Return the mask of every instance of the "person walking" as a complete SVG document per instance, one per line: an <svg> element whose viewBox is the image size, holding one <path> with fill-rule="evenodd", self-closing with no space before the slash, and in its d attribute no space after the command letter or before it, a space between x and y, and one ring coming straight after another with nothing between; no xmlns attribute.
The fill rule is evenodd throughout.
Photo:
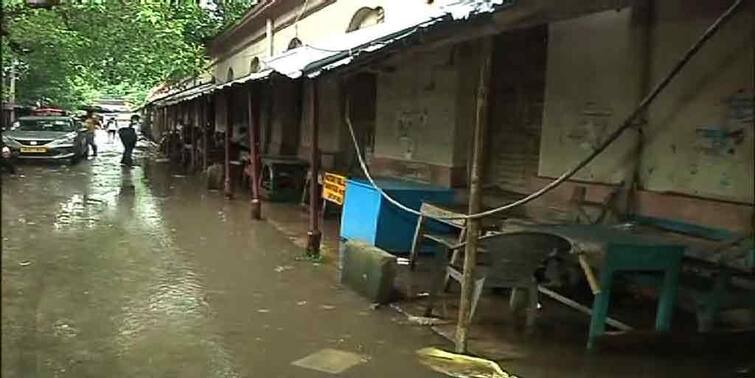
<svg viewBox="0 0 755 378"><path fill-rule="evenodd" d="M118 134L122 143L124 147L123 155L121 160L121 164L127 166L133 166L132 152L136 145L137 140L137 136L135 128L139 120L139 115L133 115L129 124L129 125L118 130Z"/></svg>
<svg viewBox="0 0 755 378"><path fill-rule="evenodd" d="M89 111L88 109L84 123L86 130L86 138L87 152L88 153L84 154L88 156L89 145L92 149L92 156L97 156L97 146L95 143L95 131L102 127L100 122L90 109Z"/></svg>
<svg viewBox="0 0 755 378"><path fill-rule="evenodd" d="M14 164L12 160L13 156L12 157L12 152L9 147L7 147L3 141L0 141L0 148L1 152L0 157L0 168L7 170L10 174L15 175L16 173L16 169Z"/></svg>
<svg viewBox="0 0 755 378"><path fill-rule="evenodd" d="M106 127L108 135L108 143L114 143L116 135L117 129L118 131L117 122L114 116L108 120L106 124Z"/></svg>

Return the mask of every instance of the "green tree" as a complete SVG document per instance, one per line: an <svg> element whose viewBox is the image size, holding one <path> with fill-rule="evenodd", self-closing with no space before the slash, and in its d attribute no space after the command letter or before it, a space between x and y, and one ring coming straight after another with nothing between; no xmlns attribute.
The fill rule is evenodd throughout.
<svg viewBox="0 0 755 378"><path fill-rule="evenodd" d="M13 59L18 62L17 100L21 102L44 101L68 108L73 108L87 103L97 96L112 96L125 97L135 102L141 102L150 88L164 81L172 81L199 73L206 65L205 42L223 28L235 22L254 2L247 0L228 0L203 7L197 1L183 0L143 0L139 1L119 0L106 0L82 2L64 1L51 9L30 9L20 0L4 0L2 37L3 73L5 77Z"/></svg>

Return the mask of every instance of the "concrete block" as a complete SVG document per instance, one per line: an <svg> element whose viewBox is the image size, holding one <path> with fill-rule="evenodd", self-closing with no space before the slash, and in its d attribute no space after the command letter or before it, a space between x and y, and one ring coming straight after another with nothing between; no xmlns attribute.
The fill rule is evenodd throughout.
<svg viewBox="0 0 755 378"><path fill-rule="evenodd" d="M341 283L349 287L375 303L387 303L394 297L394 283L397 271L397 264L396 257L376 247L359 242L347 241L342 251Z"/></svg>
<svg viewBox="0 0 755 378"><path fill-rule="evenodd" d="M213 164L207 168L207 188L210 190L219 190L223 189L224 173L224 169L223 165L219 164Z"/></svg>

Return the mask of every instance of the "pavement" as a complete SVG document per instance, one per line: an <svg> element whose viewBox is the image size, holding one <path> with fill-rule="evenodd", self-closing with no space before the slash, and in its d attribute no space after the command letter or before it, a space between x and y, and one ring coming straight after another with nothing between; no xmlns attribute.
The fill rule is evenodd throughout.
<svg viewBox="0 0 755 378"><path fill-rule="evenodd" d="M108 144L104 133L97 137L100 155L73 166L62 164L20 164L18 176L2 176L2 377L368 377L432 377L439 376L419 363L415 351L428 346L451 347L446 341L425 328L405 324L403 316L387 308L373 310L368 302L337 284L334 266L301 260L302 249L266 221L250 221L246 200L226 201L220 192L208 192L197 178L171 172L166 165L152 161L143 145L136 150L137 167L120 167L120 143Z"/></svg>
<svg viewBox="0 0 755 378"><path fill-rule="evenodd" d="M104 132L97 135L100 155L73 166L65 164L19 164L19 175L2 177L2 377L443 377L420 363L416 351L429 346L452 350L451 342L388 307L374 308L364 299L336 283L337 234L326 221L324 251L330 264L302 260L306 215L295 207L266 203L263 209L266 221L250 221L247 193L241 191L230 201L217 191L208 191L200 176L172 171L142 143L135 150L136 167L120 167L120 142L108 143ZM500 326L514 323L503 315L506 303L491 295L481 304L471 346L499 361L503 369L521 377L750 377L755 369L750 358L737 356L753 349L725 347L714 354L686 353L682 344L673 345L674 356L648 351L637 356L623 352L589 354L584 352L585 319L571 317L547 301L537 323L540 336L532 339ZM421 302L401 303L404 310L421 315ZM419 276L411 276L413 290L425 291ZM442 335L454 326L434 327Z"/></svg>

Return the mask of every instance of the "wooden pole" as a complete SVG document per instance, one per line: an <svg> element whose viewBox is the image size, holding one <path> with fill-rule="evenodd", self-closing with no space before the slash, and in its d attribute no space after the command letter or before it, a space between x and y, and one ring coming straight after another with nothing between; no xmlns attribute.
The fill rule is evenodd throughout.
<svg viewBox="0 0 755 378"><path fill-rule="evenodd" d="M198 100L193 100L190 104L190 111L192 114L192 118L190 134L191 141L190 160L190 168L191 172L195 171L196 165L196 150L197 146L196 135L196 128L199 123L198 110Z"/></svg>
<svg viewBox="0 0 755 378"><path fill-rule="evenodd" d="M476 103L476 113L474 129L474 137L472 170L470 179L469 214L479 213L481 207L481 178L483 170L483 150L487 124L488 90L491 67L492 43L492 38L488 37L481 40L481 62ZM470 314L475 281L475 270L477 262L477 250L480 221L479 217L467 220L467 242L465 249L461 295L456 333L456 343L455 348L458 353L466 353L469 328L471 321Z"/></svg>
<svg viewBox="0 0 755 378"><path fill-rule="evenodd" d="M168 133L166 150L167 152L167 157L171 165L173 163L172 158L172 151L173 131L175 124L175 107L169 105L169 111L166 111L168 123L168 128L167 126Z"/></svg>
<svg viewBox="0 0 755 378"><path fill-rule="evenodd" d="M230 198L233 196L230 173L230 147L232 127L232 114L231 110L232 106L232 93L231 95L232 88L230 88L226 94L226 126L224 136L224 170L225 174L224 185L224 192L226 197Z"/></svg>
<svg viewBox="0 0 755 378"><path fill-rule="evenodd" d="M259 167L259 117L256 109L258 108L253 101L253 95L252 84L250 84L248 91L248 119L250 151L249 158L249 170L250 192L251 196L250 207L251 219L256 220L261 219L261 204L259 194L259 181L258 177Z"/></svg>
<svg viewBox="0 0 755 378"><path fill-rule="evenodd" d="M202 99L201 127L203 148L202 146L202 168L206 173L208 162L208 145L207 124L211 122L208 121L209 115L209 96ZM214 125L212 129L214 133Z"/></svg>
<svg viewBox="0 0 755 378"><path fill-rule="evenodd" d="M170 130L169 113L167 105L162 108L163 112L163 123L162 136L167 138L168 136L169 138Z"/></svg>
<svg viewBox="0 0 755 378"><path fill-rule="evenodd" d="M311 174L309 192L309 217L310 229L308 233L307 254L311 256L319 256L320 252L321 233L319 225L320 207L320 198L318 180L320 165L319 142L318 97L318 93L315 80L310 80L310 109L311 123L310 170Z"/></svg>
<svg viewBox="0 0 755 378"><path fill-rule="evenodd" d="M163 107L161 109L163 113L163 133L167 133L168 127L169 127L168 118L169 116L168 111L168 107L167 105L163 105Z"/></svg>
<svg viewBox="0 0 755 378"><path fill-rule="evenodd" d="M640 69L639 75L637 75L637 104L643 100L642 96L650 91L652 83L651 79L652 61L650 56L651 46L653 39L651 25L653 17L652 13L653 7L651 0L636 1L633 7L633 24L638 25L639 36L636 43L635 52L636 62ZM622 188L619 193L615 208L617 213L618 221L628 220L634 211L633 203L638 183L640 179L640 174L644 145L643 125L647 122L647 111L640 116L640 121L635 125L636 134L633 148L629 157Z"/></svg>

